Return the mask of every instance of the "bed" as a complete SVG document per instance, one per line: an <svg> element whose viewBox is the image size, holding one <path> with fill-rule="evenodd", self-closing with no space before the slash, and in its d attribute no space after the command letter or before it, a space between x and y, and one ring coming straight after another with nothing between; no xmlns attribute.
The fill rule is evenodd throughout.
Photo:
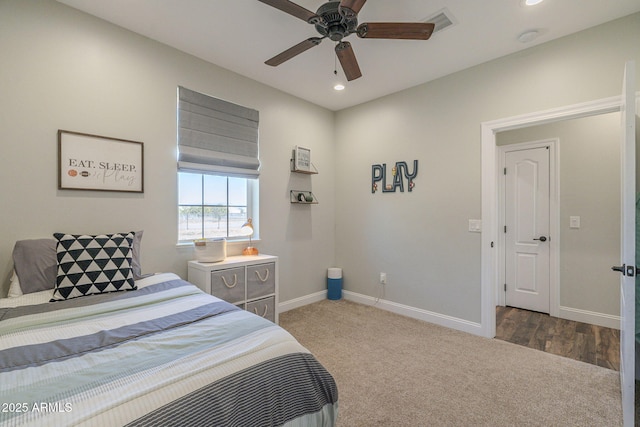
<svg viewBox="0 0 640 427"><path fill-rule="evenodd" d="M0 300L0 425L164 426L168 425L251 426L334 426L337 417L338 393L334 380L318 361L286 331L271 322L207 294L171 272L135 279L135 290L100 293L51 302L52 290L45 290Z"/></svg>

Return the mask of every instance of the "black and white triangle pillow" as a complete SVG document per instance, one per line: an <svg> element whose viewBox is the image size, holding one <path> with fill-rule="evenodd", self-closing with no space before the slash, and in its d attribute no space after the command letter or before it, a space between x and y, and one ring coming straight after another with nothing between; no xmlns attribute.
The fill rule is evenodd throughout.
<svg viewBox="0 0 640 427"><path fill-rule="evenodd" d="M59 233L55 233L54 237L57 241L56 249L57 261L57 277L53 295L51 302L69 299L87 295L137 289L135 284L131 265L132 259L132 249L135 232L97 235L74 235Z"/></svg>

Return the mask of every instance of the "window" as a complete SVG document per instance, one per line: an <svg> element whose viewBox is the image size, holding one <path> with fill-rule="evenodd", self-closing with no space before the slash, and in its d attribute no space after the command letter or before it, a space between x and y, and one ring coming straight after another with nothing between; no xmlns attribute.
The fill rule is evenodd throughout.
<svg viewBox="0 0 640 427"><path fill-rule="evenodd" d="M253 214L258 212L257 189L260 163L259 159L258 132L259 115L258 111L199 93L179 86L178 91L178 182L179 186L178 211L178 240L182 242L203 238L223 237L230 239L244 237L239 231L248 218L253 218L254 237L257 237L258 223Z"/></svg>
<svg viewBox="0 0 640 427"><path fill-rule="evenodd" d="M242 178L183 172L178 172L179 194L178 212L179 222L179 241L190 241L194 239L224 237L230 240L246 237L240 233L240 227L252 216L253 196L256 192L257 180Z"/></svg>

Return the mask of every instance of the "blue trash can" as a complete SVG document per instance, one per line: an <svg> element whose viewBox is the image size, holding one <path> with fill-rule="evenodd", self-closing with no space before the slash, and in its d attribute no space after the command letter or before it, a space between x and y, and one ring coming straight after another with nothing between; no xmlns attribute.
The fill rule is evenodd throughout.
<svg viewBox="0 0 640 427"><path fill-rule="evenodd" d="M327 295L328 300L338 300L342 298L342 268L329 268L327 275L327 289L328 287Z"/></svg>

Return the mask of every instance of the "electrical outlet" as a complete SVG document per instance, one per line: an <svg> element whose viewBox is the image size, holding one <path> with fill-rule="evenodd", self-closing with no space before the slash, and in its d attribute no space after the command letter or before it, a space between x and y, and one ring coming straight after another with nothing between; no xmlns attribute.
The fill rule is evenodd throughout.
<svg viewBox="0 0 640 427"><path fill-rule="evenodd" d="M382 272L381 271L379 280L380 284L385 285L387 284L387 277L386 273Z"/></svg>

